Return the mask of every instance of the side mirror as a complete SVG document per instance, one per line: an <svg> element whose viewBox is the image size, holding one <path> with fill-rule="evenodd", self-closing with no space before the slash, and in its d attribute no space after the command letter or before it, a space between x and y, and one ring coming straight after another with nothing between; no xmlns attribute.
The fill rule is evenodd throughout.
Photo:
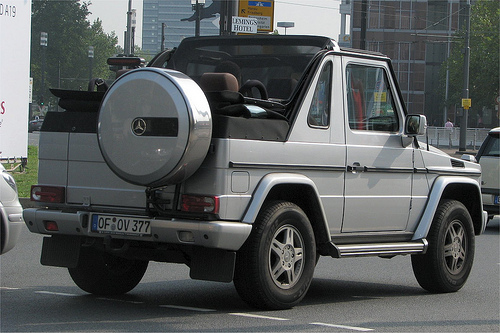
<svg viewBox="0 0 500 333"><path fill-rule="evenodd" d="M463 154L461 157L461 159L465 161L477 163L477 162L476 158L472 155L468 154Z"/></svg>
<svg viewBox="0 0 500 333"><path fill-rule="evenodd" d="M426 131L427 125L426 117L423 115L407 115L405 121L405 135L415 137L413 136L418 136L425 135Z"/></svg>

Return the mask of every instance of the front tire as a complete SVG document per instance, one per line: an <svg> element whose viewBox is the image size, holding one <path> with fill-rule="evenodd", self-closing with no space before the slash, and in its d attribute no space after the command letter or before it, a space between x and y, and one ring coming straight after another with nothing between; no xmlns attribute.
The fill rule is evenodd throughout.
<svg viewBox="0 0 500 333"><path fill-rule="evenodd" d="M316 246L312 227L306 214L296 205L290 202L276 201L266 206L258 217L251 234L237 255L234 284L241 298L249 304L259 309L288 309L299 303L304 297L311 283L316 262Z"/></svg>
<svg viewBox="0 0 500 333"><path fill-rule="evenodd" d="M475 248L475 240L472 220L468 211L462 203L455 200L444 200L439 206L436 213L429 232L429 247L425 255L412 255L412 265L415 276L420 286L430 292L438 293L453 292L458 291L465 283L470 273L473 263Z"/></svg>
<svg viewBox="0 0 500 333"><path fill-rule="evenodd" d="M77 286L86 292L97 295L120 295L128 292L134 288L140 281L146 272L148 265L148 261L133 260L122 258L90 248L82 248L80 254L79 261L77 267L68 269L71 277Z"/></svg>

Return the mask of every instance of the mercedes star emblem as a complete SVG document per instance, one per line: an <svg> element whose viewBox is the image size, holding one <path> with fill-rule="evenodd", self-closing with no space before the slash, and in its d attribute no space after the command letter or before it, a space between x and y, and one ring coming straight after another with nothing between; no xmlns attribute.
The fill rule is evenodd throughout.
<svg viewBox="0 0 500 333"><path fill-rule="evenodd" d="M132 125L132 131L135 135L139 136L143 135L146 131L146 122L144 119L140 118L137 118L133 120Z"/></svg>

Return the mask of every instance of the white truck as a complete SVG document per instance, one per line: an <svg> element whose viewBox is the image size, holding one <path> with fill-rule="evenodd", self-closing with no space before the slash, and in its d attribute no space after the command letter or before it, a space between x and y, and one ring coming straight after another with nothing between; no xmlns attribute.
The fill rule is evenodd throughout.
<svg viewBox="0 0 500 333"><path fill-rule="evenodd" d="M1 1L0 6L0 44L2 48L0 56L0 161L11 160L21 161L27 159L28 135L28 117L30 94L30 71L31 1Z"/></svg>
<svg viewBox="0 0 500 333"><path fill-rule="evenodd" d="M265 309L282 309L296 306L307 293L319 255L336 258L367 256L391 257L410 254L417 282L429 292L451 292L459 290L467 280L474 259L475 239L485 228L486 214L482 208L480 185L481 171L479 164L457 159L416 140L416 136L425 133L426 121L423 115L407 115L389 58L379 54L341 48L330 38L307 36L231 36L185 38L177 49L161 53L145 67L123 73L105 92L55 91L65 112L48 113L41 131L39 157L39 183L32 187L31 198L41 207L24 210L25 223L32 232L44 234L41 264L66 267L75 283L86 292L100 295L123 294L137 286L151 261L187 264L191 278L234 283L240 296L252 306Z"/></svg>

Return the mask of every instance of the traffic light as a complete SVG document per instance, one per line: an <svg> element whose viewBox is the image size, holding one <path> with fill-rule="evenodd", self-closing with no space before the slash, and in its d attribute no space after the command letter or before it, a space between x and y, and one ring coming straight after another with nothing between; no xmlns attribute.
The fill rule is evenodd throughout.
<svg viewBox="0 0 500 333"><path fill-rule="evenodd" d="M40 106L43 107L44 105L44 97L45 96L41 95L39 101Z"/></svg>

